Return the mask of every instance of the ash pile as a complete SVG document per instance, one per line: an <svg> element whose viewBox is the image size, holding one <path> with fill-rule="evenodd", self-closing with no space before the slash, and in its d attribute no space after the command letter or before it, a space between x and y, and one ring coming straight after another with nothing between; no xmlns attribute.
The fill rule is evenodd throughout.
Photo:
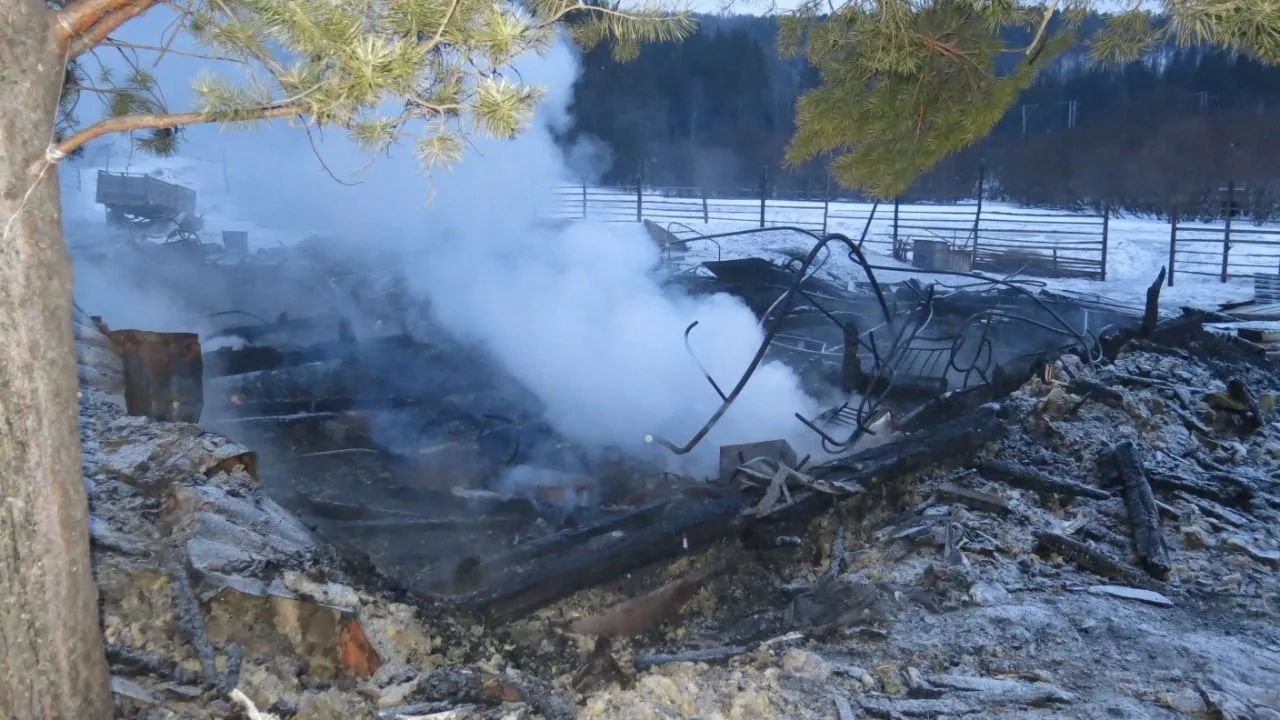
<svg viewBox="0 0 1280 720"><path fill-rule="evenodd" d="M1276 585L1280 426L1273 419L1276 379L1264 348L1203 329L1221 317L1196 311L1161 318L1156 282L1147 308L1125 308L974 275L957 284L882 284L854 241L828 235L803 258L706 262L667 280L689 292L726 292L744 299L766 329L755 363L735 382L707 376L723 405L692 438L654 438L647 455L574 447L540 416L537 400L484 355L432 331L363 337L342 317L260 320L212 333L235 341L202 354L201 426L129 416L99 388L84 388L82 406L95 550L117 691L134 716L269 711L283 717L781 717L1280 717ZM822 455L802 456L781 438L721 448L718 478L673 476L661 459L696 448L766 357L792 364L814 397L839 397L824 414L795 420L822 444ZM859 262L865 283L823 282L812 268L822 253L839 251Z"/></svg>

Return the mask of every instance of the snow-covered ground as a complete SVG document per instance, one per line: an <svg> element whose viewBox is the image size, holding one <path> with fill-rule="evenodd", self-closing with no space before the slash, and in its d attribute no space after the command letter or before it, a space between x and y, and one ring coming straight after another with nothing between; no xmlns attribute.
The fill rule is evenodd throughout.
<svg viewBox="0 0 1280 720"><path fill-rule="evenodd" d="M94 199L98 169L149 174L197 190L205 242L219 242L223 229L248 231L251 251L289 244L326 230L293 212L270 217L245 212L244 207L262 207L261 197L250 203L237 197L223 161L187 157L157 158L138 153L117 152L62 166L63 209L70 245L75 248L107 241L104 210ZM1168 310L1183 305L1208 308L1253 297L1253 284L1247 274L1280 267L1280 237L1273 228L1234 228L1230 270L1236 277L1224 284L1215 277L1221 254L1221 227L1205 226L1194 234L1182 227L1175 286L1165 288L1161 299ZM1017 280L1055 290L1101 296L1126 304L1141 305L1148 285L1169 261L1170 223L1143 218L1112 218L1109 222L1106 282L1021 277ZM1096 245L1101 237L1101 219L1095 215L1025 208L990 202L983 207L983 243L996 236L1002 245L1033 244L1041 251L1052 244L1065 257L1099 257ZM701 198L675 198L646 191L641 214L687 238L759 227L760 200L709 200L705 209ZM771 201L765 204L765 223L770 226L798 226L817 232L825 229L859 238L874 208L868 203ZM682 263L783 251L807 252L813 239L797 232L779 231L692 243ZM903 205L899 207L899 225L930 228L904 231L903 235L926 236L963 243L972 225L975 205ZM927 275L891 258L893 207L880 206L872 219L866 245L871 262L889 269L876 272L881 282L913 278L961 283L963 279ZM635 221L635 193L590 189L585 219L592 221ZM823 271L845 282L866 280L863 271L836 252L823 264ZM560 207L548 208L547 216L573 218L583 216L581 190L566 187L560 194ZM289 205L282 186L281 206Z"/></svg>

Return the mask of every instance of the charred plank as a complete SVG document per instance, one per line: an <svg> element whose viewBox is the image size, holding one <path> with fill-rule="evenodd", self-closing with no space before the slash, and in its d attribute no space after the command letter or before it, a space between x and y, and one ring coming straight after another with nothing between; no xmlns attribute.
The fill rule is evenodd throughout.
<svg viewBox="0 0 1280 720"><path fill-rule="evenodd" d="M1109 499L1112 494L1101 489L1076 481L1049 476L1037 470L1020 466L1010 462L993 460L982 463L979 467L979 472L992 479L998 479L1015 488L1040 492L1097 499Z"/></svg>
<svg viewBox="0 0 1280 720"><path fill-rule="evenodd" d="M1153 489L1171 493L1181 492L1227 506L1247 507L1253 496L1252 490L1246 485L1233 483L1229 484L1210 481L1204 481L1188 477L1181 477L1163 472L1147 470L1147 478Z"/></svg>
<svg viewBox="0 0 1280 720"><path fill-rule="evenodd" d="M492 622L504 622L520 617L577 592L609 581L649 565L683 555L699 553L734 535L742 525L740 514L745 505L745 496L732 492L709 502L689 507L673 506L647 526L630 533L623 533L593 547L588 546L545 562L531 562L522 567L509 569L505 578L495 585L461 599L459 604L466 609L479 612Z"/></svg>
<svg viewBox="0 0 1280 720"><path fill-rule="evenodd" d="M1159 305L1160 295L1167 273L1167 268L1162 266L1160 272L1153 283L1149 286L1146 295L1146 300L1141 328L1141 335L1150 336L1155 332L1159 318Z"/></svg>
<svg viewBox="0 0 1280 720"><path fill-rule="evenodd" d="M750 521L741 512L754 501L750 496L734 491L693 506L674 502L634 531L575 548L561 556L548 559L531 558L519 566L507 567L498 583L457 600L463 608L479 612L492 622L510 621L587 588L593 587L644 567L684 555L699 553L741 532ZM822 474L871 487L930 467L971 458L984 444L998 437L1001 427L997 405L984 405L968 415L920 433L862 451L822 468ZM831 507L832 497L822 492L795 492L793 502L770 514L767 522L804 521Z"/></svg>
<svg viewBox="0 0 1280 720"><path fill-rule="evenodd" d="M1035 536L1040 550L1055 553L1083 570L1128 584L1146 588L1156 586L1151 580L1136 568L1084 543L1057 533L1049 532L1037 532Z"/></svg>
<svg viewBox="0 0 1280 720"><path fill-rule="evenodd" d="M913 432L972 413L983 405L1003 398L1020 387L1031 378L1035 371L1036 363L1032 364L1022 372L1010 372L998 365L993 372L990 382L957 391L944 393L907 414L895 428L904 432Z"/></svg>

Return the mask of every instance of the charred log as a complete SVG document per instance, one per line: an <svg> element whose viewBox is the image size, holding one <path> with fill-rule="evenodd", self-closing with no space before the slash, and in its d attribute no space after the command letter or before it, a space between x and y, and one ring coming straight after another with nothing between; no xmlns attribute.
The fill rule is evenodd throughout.
<svg viewBox="0 0 1280 720"><path fill-rule="evenodd" d="M912 411L897 424L897 429L906 432L914 432L973 412L983 405L1007 396L1027 382L1034 373L1036 365L1032 363L1024 372L1010 373L1000 366L995 367L989 382L958 391L945 393Z"/></svg>
<svg viewBox="0 0 1280 720"><path fill-rule="evenodd" d="M1131 585L1147 588L1155 585L1149 578L1136 568L1082 542L1057 533L1049 532L1037 532L1036 539L1040 550L1054 553L1084 570L1106 578L1113 579Z"/></svg>
<svg viewBox="0 0 1280 720"><path fill-rule="evenodd" d="M1000 480L1013 487L1032 491L1097 499L1109 499L1111 494L1098 488L1076 481L1061 478L1051 477L1034 469L1024 467L1005 461L986 461L979 466L980 472L987 477Z"/></svg>
<svg viewBox="0 0 1280 720"><path fill-rule="evenodd" d="M756 499L733 491L692 507L676 502L635 532L578 547L560 558L527 561L522 567L509 567L500 583L461 599L462 607L483 613L490 621L501 622L515 619L584 589L595 586L650 565L683 555L702 552L737 534L751 521L742 514ZM933 429L859 452L821 469L821 475L871 488L925 469L971 458L981 447L998 436L1001 428L997 406L989 405ZM830 495L815 491L793 492L793 502L769 514L768 522L805 521L825 511L835 500Z"/></svg>
<svg viewBox="0 0 1280 720"><path fill-rule="evenodd" d="M1141 328L1141 335L1150 336L1155 332L1159 317L1159 303L1160 295L1167 272L1167 268L1163 267L1155 280L1149 287L1146 294L1146 300Z"/></svg>
<svg viewBox="0 0 1280 720"><path fill-rule="evenodd" d="M741 525L740 513L744 506L743 496L735 492L706 503L689 507L673 507L649 525L633 533L617 535L594 547L586 545L564 556L544 562L535 562L510 570L510 576L497 584L461 600L463 607L481 612L489 621L502 622L520 617L577 592L609 581L649 565L683 555L700 553L734 535Z"/></svg>
<svg viewBox="0 0 1280 720"><path fill-rule="evenodd" d="M298 401L313 401L317 398L354 398L359 394L350 364L340 361L326 361L210 379L207 383L207 392L211 398L235 406L242 406L251 401L263 403ZM312 410L312 412L325 412L325 410Z"/></svg>
<svg viewBox="0 0 1280 720"><path fill-rule="evenodd" d="M1166 577L1171 568L1168 553L1159 524L1159 512L1153 492L1131 441L1122 441L1100 458L1100 475L1122 485L1124 502L1131 527L1135 551L1147 570L1160 579Z"/></svg>

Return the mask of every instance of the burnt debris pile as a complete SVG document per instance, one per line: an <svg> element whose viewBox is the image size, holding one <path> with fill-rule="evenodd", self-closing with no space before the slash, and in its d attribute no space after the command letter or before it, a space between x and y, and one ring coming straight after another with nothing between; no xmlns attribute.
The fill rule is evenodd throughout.
<svg viewBox="0 0 1280 720"><path fill-rule="evenodd" d="M235 313L210 339L225 346L204 352L205 425L241 442L262 447L260 473L277 498L323 536L378 567L394 586L503 619L518 617L580 590L721 542L766 512L752 493L788 487L778 458L789 458L791 478L817 473L835 478L787 511L793 516L820 512L831 494L845 494L876 474L905 471L939 462L937 445L975 445L995 416L946 424L947 408L980 405L1010 391L1038 363L1074 351L1091 360L1102 352L1103 338L1136 328L1137 315L1097 303L1050 295L1017 283L968 277L953 285L908 282L883 286L854 241L841 236L815 238L811 252L776 263L760 258L711 261L665 279L675 292L733 294L754 311L765 333L754 363L733 385L706 376L724 403L705 428L683 446L655 437L647 455L577 447L558 436L543 417L538 400L481 351L455 341L427 321L408 333L359 336L344 316L263 319ZM788 452L752 459L752 448L724 448L718 483L665 473L663 444L681 454L695 447L747 384L761 361L778 359L796 369L812 396L841 398L817 418L797 417L797 429L816 433L829 460L866 446L876 469L837 479L839 465L805 469ZM817 276L824 257L843 251L863 267L864 280L846 288ZM915 440L890 440L902 427L938 433L922 454ZM375 295L349 277L348 288L365 298Z"/></svg>
<svg viewBox="0 0 1280 720"><path fill-rule="evenodd" d="M361 301L312 315L228 314L204 339L201 426L130 418L88 387L82 409L95 518L95 562L118 569L105 604L115 670L134 702L160 704L175 693L207 698L240 687L254 704L297 717L725 717L1024 717L1034 709L1073 705L1080 716L1151 717L1146 711L1246 717L1280 712L1265 688L1276 681L1274 568L1280 565L1280 428L1273 418L1277 377L1265 347L1211 331L1223 317L1200 311L1161 316L1157 282L1144 309L1050 291L1025 281L954 272L888 283L903 268L869 262L854 239L830 234L792 258L709 259L665 276L673 292L734 294L756 314L762 329L757 355L737 379L704 374L720 405L689 438L651 437L641 453L579 446L556 433L537 398L484 352L451 338L387 287L384 273L346 274L343 287ZM795 417L798 436L720 447L718 473L708 478L671 473L670 459L697 449L767 359L786 362L827 409L815 417ZM84 320L81 381L130 395L165 386L134 376L154 367ZM139 602L138 582L172 586L177 632L150 637ZM850 283L823 277L831 257L844 257L861 273ZM287 639L314 669L290 671L278 656ZM252 629L259 620L277 627L271 648ZM697 239L730 246L734 233Z"/></svg>

